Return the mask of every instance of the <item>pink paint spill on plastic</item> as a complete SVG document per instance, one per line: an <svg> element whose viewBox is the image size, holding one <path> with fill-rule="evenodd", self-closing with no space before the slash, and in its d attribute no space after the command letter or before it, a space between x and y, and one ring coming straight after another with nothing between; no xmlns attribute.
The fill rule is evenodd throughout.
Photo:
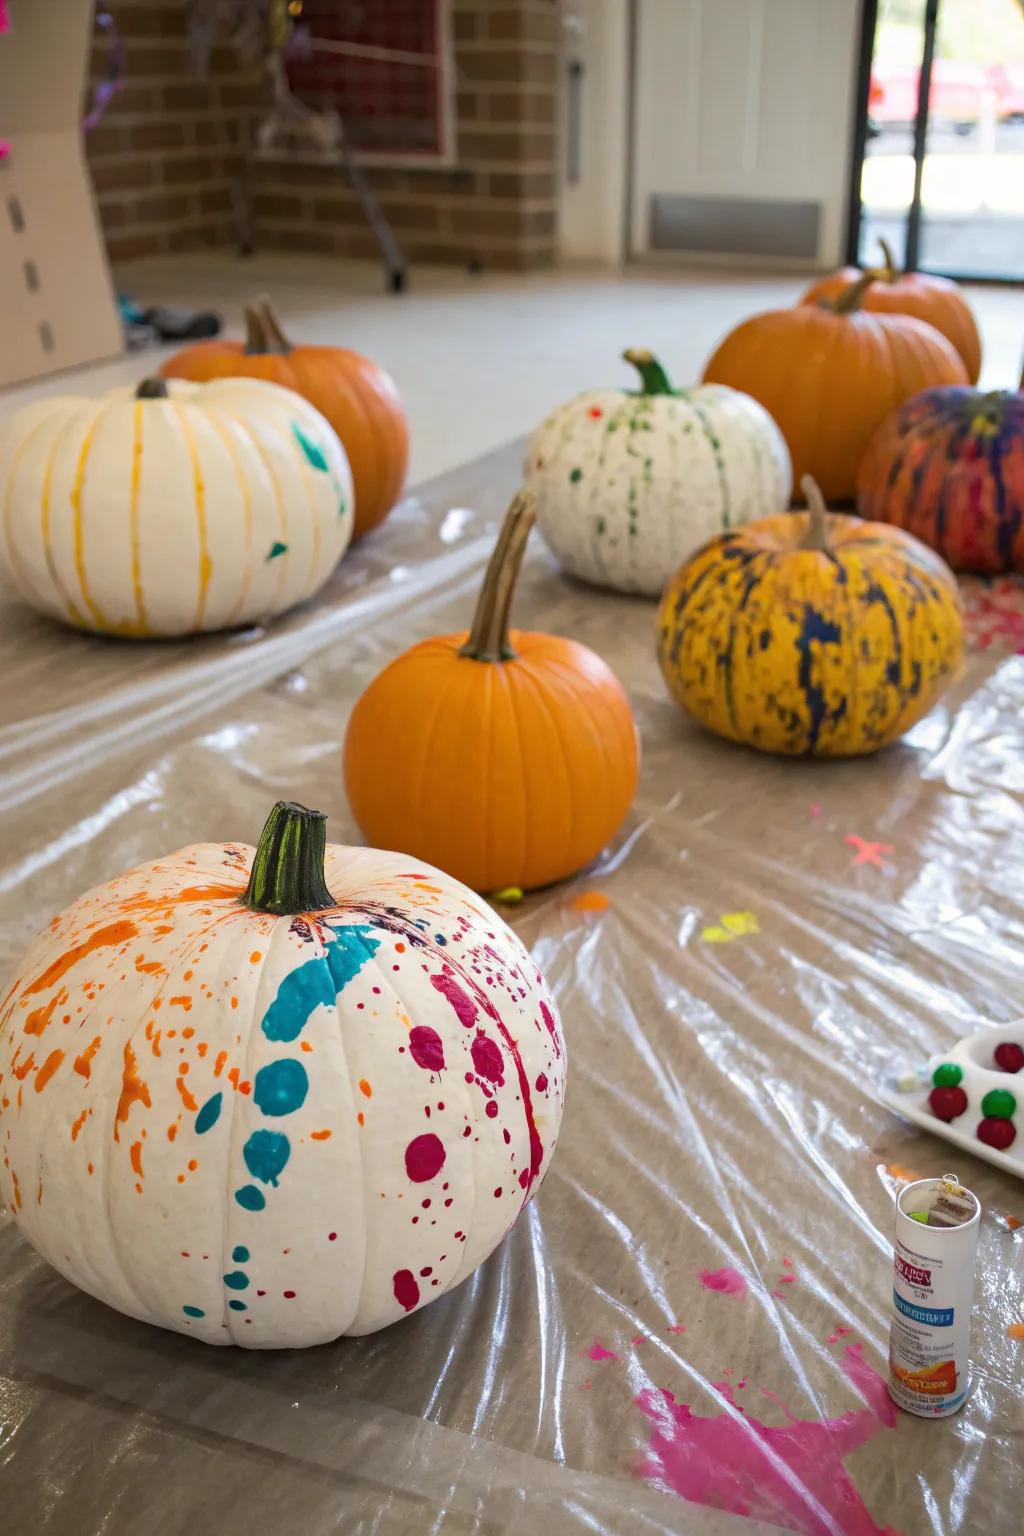
<svg viewBox="0 0 1024 1536"><path fill-rule="evenodd" d="M687 1326L680 1323L669 1325L668 1332L674 1334L681 1334L687 1332Z"/></svg>
<svg viewBox="0 0 1024 1536"><path fill-rule="evenodd" d="M853 1387L871 1408L879 1420L889 1428L895 1428L897 1423L897 1411L888 1391L886 1382L863 1356L863 1344L855 1343L845 1347L842 1370Z"/></svg>
<svg viewBox="0 0 1024 1536"><path fill-rule="evenodd" d="M844 1458L891 1423L881 1408L886 1383L858 1354L854 1362L844 1362L844 1371L856 1373L856 1388L872 1405L823 1422L799 1419L782 1406L787 1423L767 1426L737 1405L728 1383L718 1387L730 1408L714 1417L699 1417L667 1391L649 1386L634 1401L651 1423L650 1443L638 1473L660 1488L696 1504L763 1521L802 1536L898 1536L892 1528L875 1522L843 1464Z"/></svg>
<svg viewBox="0 0 1024 1536"><path fill-rule="evenodd" d="M704 1289L718 1292L723 1294L739 1296L746 1294L748 1289L747 1281L741 1272L729 1266L716 1270L703 1269L699 1273L699 1278Z"/></svg>
<svg viewBox="0 0 1024 1536"><path fill-rule="evenodd" d="M637 1347L647 1341L646 1335L636 1335L631 1340L631 1344L633 1347Z"/></svg>
<svg viewBox="0 0 1024 1536"><path fill-rule="evenodd" d="M588 1358L593 1361L614 1360L618 1360L619 1356L615 1353L604 1348L601 1344L599 1338L595 1338L593 1345L586 1351L581 1352L584 1358Z"/></svg>

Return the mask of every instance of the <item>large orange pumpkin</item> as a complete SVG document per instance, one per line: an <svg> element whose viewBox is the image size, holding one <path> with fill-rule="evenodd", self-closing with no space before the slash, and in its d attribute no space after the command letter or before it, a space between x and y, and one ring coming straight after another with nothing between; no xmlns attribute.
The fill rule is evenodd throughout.
<svg viewBox="0 0 1024 1536"><path fill-rule="evenodd" d="M704 381L728 385L755 397L777 421L790 451L795 487L810 473L828 501L850 501L855 496L858 461L870 435L893 407L931 385L966 383L965 365L951 344L929 324L905 315L866 313L860 303L875 278L866 272L835 300L763 313L744 321L721 342L705 368Z"/></svg>
<svg viewBox="0 0 1024 1536"><path fill-rule="evenodd" d="M922 273L910 273L899 270L888 242L879 238L885 265L869 269L875 279L864 295L861 306L869 312L906 314L929 323L949 340L963 360L971 383L977 382L980 371L982 351L980 335L972 310L959 287L949 279ZM835 299L862 275L857 268L846 267L812 283L799 302L803 304Z"/></svg>
<svg viewBox="0 0 1024 1536"><path fill-rule="evenodd" d="M201 382L228 376L245 376L267 380L294 390L315 406L336 431L345 448L352 471L355 498L354 539L360 537L381 522L394 505L404 484L408 463L409 438L407 422L398 392L389 374L361 354L338 346L292 345L285 336L267 299L263 298L245 306L246 342L217 338L188 347L163 364L161 374Z"/></svg>
<svg viewBox="0 0 1024 1536"><path fill-rule="evenodd" d="M929 390L916 396L887 417L870 440L861 462L858 480L858 510L863 516L902 527L938 551L955 570L981 573L1024 572L1024 393L1006 391L982 392L961 387Z"/></svg>
<svg viewBox="0 0 1024 1536"><path fill-rule="evenodd" d="M479 891L539 887L571 875L594 858L620 827L634 796L638 769L637 735L627 695L601 658L575 641L542 633L508 630L508 616L519 567L535 513L532 493L520 493L510 507L484 580L471 631L428 639L399 656L367 687L351 714L344 745L345 784L354 816L368 842L432 864Z"/></svg>

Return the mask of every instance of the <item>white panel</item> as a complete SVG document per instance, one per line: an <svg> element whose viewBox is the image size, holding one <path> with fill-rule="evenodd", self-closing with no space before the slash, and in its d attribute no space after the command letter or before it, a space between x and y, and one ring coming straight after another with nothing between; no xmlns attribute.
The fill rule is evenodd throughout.
<svg viewBox="0 0 1024 1536"><path fill-rule="evenodd" d="M760 59L752 48L754 19L760 20L761 0L705 0L701 5L701 48L698 74L706 89L699 123L701 172L703 180L727 178L731 187L752 168L752 148L747 106L752 92L757 102Z"/></svg>

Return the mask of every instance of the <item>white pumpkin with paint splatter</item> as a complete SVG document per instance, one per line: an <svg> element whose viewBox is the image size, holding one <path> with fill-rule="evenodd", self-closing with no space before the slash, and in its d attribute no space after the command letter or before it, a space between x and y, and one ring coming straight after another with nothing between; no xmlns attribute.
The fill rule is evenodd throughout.
<svg viewBox="0 0 1024 1536"><path fill-rule="evenodd" d="M0 1195L29 1241L67 1280L131 1316L214 1343L263 1348L304 1346L382 1328L458 1285L492 1252L536 1190L548 1167L560 1124L566 1061L557 1013L543 977L508 926L469 888L400 854L326 845L322 815L279 802L255 851L243 845L195 845L91 890L55 919L29 952L0 1012Z"/></svg>
<svg viewBox="0 0 1024 1536"><path fill-rule="evenodd" d="M135 390L123 387L97 398L53 396L26 406L0 428L0 550L15 587L32 607L78 628L128 637L175 636L232 627L268 618L309 597L324 584L350 540L353 524L353 484L344 448L325 418L295 392L263 381L230 378L206 384L146 380Z"/></svg>
<svg viewBox="0 0 1024 1536"><path fill-rule="evenodd" d="M725 386L705 385L686 390L673 389L659 363L647 351L633 350L623 354L641 373L640 390L606 389L586 392L554 411L529 440L524 467L526 483L537 493L539 528L565 570L586 581L623 592L657 596L681 564L711 536L786 508L791 492L791 463L783 437L770 415L754 399Z"/></svg>

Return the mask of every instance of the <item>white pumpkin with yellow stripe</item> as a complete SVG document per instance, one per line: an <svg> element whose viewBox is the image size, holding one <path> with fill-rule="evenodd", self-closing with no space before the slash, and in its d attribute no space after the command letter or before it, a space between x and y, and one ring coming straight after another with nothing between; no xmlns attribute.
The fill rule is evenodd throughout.
<svg viewBox="0 0 1024 1536"><path fill-rule="evenodd" d="M321 414L296 393L269 382L231 378L205 384L150 379L93 399L57 395L26 406L0 428L0 551L19 594L36 609L79 628L130 637L176 636L237 626L270 617L313 595L326 581L350 540L353 524L353 481L341 442Z"/></svg>

